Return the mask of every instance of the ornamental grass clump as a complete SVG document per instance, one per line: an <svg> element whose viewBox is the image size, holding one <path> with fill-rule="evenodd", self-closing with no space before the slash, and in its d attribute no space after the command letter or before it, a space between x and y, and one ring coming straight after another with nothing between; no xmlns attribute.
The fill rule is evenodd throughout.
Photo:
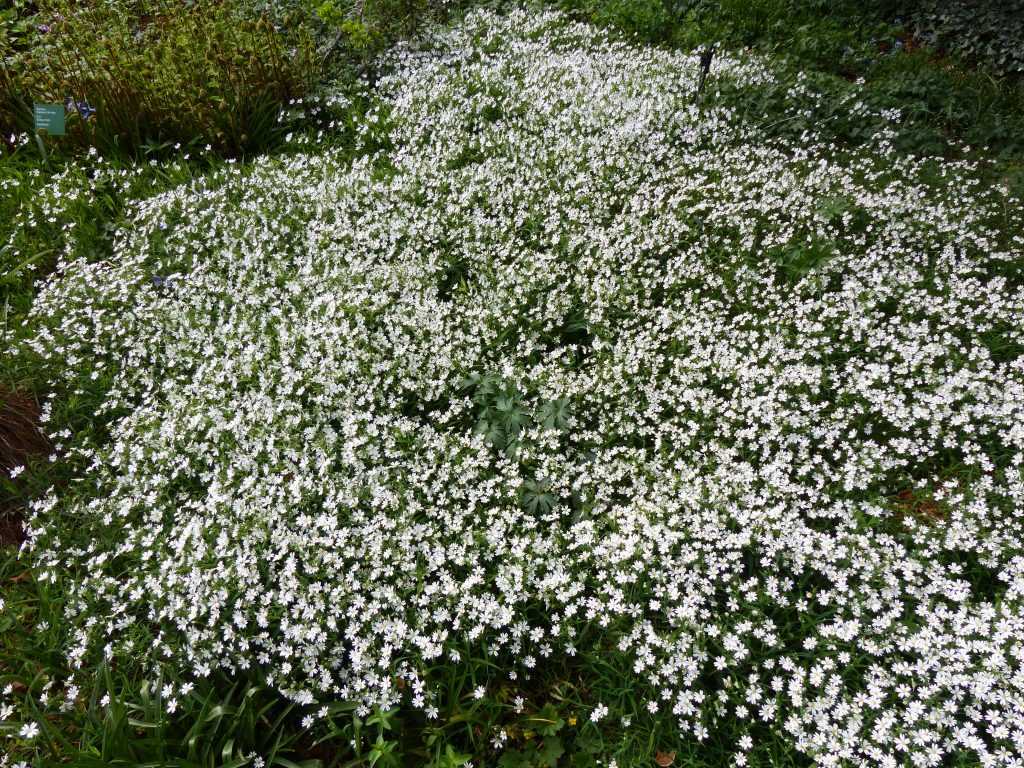
<svg viewBox="0 0 1024 768"><path fill-rule="evenodd" d="M280 119L288 104L306 95L317 79L317 61L311 36L298 14L291 15L289 25L275 24L269 16L249 13L239 3L210 0L182 3L165 0L127 0L76 2L45 0L37 4L28 40L2 52L5 59L0 77L0 119L10 132L32 129L32 102L66 103L70 106L65 143L96 147L105 154L134 155L145 149L174 144L210 145L219 152L234 155L262 150L277 142L285 132Z"/></svg>
<svg viewBox="0 0 1024 768"><path fill-rule="evenodd" d="M661 719L685 742L724 744L740 765L768 739L781 740L824 765L1018 764L1024 751L1024 216L1019 198L975 184L976 164L903 156L893 149L899 114L873 114L851 90L845 119L877 127L861 146L840 148L812 128L782 140L721 96L771 86L776 74L764 58L717 54L703 99L694 103L700 56L632 46L555 14L478 12L457 27L391 53L359 131L360 154L324 149L234 167L137 203L102 262L68 252L33 310L39 329L23 351L52 374L53 394L42 410L57 451L79 469L79 482L34 504L28 523L33 561L67 591L70 663L87 673L100 659L150 659L185 676L251 672L313 712L335 700L437 713L432 669L458 667L465 647L481 648L513 688L558 658L625 659L637 705L595 700L592 721ZM72 433L60 422L60 400L75 395L95 397L97 431ZM791 103L806 104L806 87L794 84Z"/></svg>

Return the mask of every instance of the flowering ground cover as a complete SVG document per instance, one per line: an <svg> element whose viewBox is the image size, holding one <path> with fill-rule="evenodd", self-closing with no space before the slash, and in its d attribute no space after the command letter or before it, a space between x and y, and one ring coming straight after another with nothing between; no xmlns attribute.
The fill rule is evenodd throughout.
<svg viewBox="0 0 1024 768"><path fill-rule="evenodd" d="M33 305L28 338L12 352L51 378L41 418L73 477L31 505L28 552L43 584L61 592L70 677L48 688L51 707L73 709L87 681L133 662L154 682L142 694L162 729L209 678L257 679L270 708L287 701L309 732L350 742L357 764L403 764L393 718L430 733L422 764L541 765L643 764L742 765L1020 765L1024 757L1024 210L1013 188L982 184L985 162L906 154L898 149L901 113L871 108L852 86L822 119L814 82L800 77L781 89L778 64L755 55L718 54L705 93L696 94L700 56L625 43L557 14L473 12L459 25L389 53L382 77L362 94L355 149L311 142L292 153L224 167L131 203L103 259L70 246ZM11 734L28 745L49 725L42 710ZM274 764L266 754L238 753L227 743L224 765ZM67 402L88 405L89 427L70 425ZM770 113L749 108L764 93L774 94Z"/></svg>

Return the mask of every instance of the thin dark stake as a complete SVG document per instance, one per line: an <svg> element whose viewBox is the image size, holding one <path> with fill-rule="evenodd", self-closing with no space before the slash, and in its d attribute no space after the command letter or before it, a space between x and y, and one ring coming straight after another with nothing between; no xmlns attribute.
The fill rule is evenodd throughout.
<svg viewBox="0 0 1024 768"><path fill-rule="evenodd" d="M715 51L715 46L709 44L701 54L700 67L700 74L695 99L699 97L703 92L712 61Z"/></svg>

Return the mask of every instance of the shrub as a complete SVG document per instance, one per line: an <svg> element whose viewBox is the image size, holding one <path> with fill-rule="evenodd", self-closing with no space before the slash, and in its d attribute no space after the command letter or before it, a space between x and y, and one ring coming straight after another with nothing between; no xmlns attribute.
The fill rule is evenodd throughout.
<svg viewBox="0 0 1024 768"><path fill-rule="evenodd" d="M306 0L316 17L334 34L334 41L328 46L332 51L345 54L345 61L365 64L389 44L400 38L412 35L427 22L444 20L451 12L473 4L472 0Z"/></svg>
<svg viewBox="0 0 1024 768"><path fill-rule="evenodd" d="M667 39L671 29L673 18L669 7L661 0L608 0L597 5L594 14L595 21L602 24L611 24L622 29L627 33L645 40L656 41Z"/></svg>
<svg viewBox="0 0 1024 768"><path fill-rule="evenodd" d="M204 0L185 5L163 0L124 0L79 2L48 0L39 3L29 41L10 45L0 87L3 92L3 123L16 130L31 128L31 101L67 102L71 107L65 141L78 145L94 145L103 152L135 154L144 146L168 142L209 144L224 153L237 154L258 150L273 142L282 129L278 121L282 105L305 94L315 80L316 68L312 43L302 24L286 34L265 16L247 13L233 3Z"/></svg>
<svg viewBox="0 0 1024 768"><path fill-rule="evenodd" d="M929 0L911 16L910 23L917 36L940 49L963 56L970 60L982 63L1002 74L1024 75L1024 0L974 0L970 3L959 0L938 2Z"/></svg>
<svg viewBox="0 0 1024 768"><path fill-rule="evenodd" d="M871 0L867 2L816 0L561 0L560 5L565 9L581 12L592 21L613 27L651 42L673 41L689 47L712 39L747 45L770 42L813 52L824 58L847 46L857 38L863 25L874 25L896 13L907 4L893 0Z"/></svg>

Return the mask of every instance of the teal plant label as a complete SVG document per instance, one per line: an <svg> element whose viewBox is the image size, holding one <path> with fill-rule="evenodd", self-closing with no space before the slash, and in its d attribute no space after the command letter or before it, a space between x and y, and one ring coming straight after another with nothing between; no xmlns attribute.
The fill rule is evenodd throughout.
<svg viewBox="0 0 1024 768"><path fill-rule="evenodd" d="M65 135L65 108L63 104L52 104L34 103L34 125L37 132L45 130L48 135Z"/></svg>

